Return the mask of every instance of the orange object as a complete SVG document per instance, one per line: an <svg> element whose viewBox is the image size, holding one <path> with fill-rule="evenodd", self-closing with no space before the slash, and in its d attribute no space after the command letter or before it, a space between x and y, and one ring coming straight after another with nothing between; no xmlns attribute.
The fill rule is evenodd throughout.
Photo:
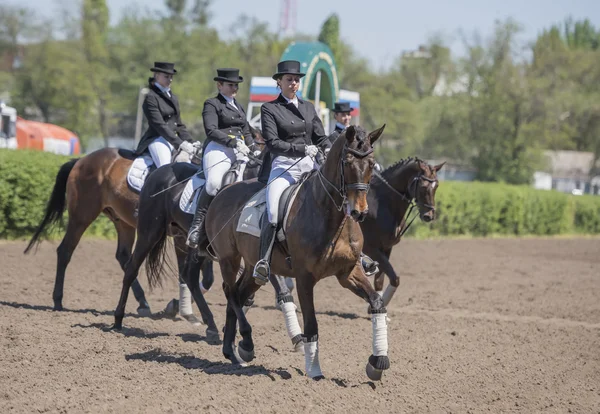
<svg viewBox="0 0 600 414"><path fill-rule="evenodd" d="M76 155L80 154L80 144L79 139L76 134L66 129L56 125L33 121L29 121L17 116L16 128L17 134L17 149L32 149L64 155Z"/></svg>

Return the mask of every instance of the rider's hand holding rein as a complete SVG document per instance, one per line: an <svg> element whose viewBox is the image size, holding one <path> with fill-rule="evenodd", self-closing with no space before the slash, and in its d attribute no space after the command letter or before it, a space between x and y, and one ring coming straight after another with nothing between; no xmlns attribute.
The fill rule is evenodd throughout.
<svg viewBox="0 0 600 414"><path fill-rule="evenodd" d="M307 145L305 149L305 154L311 158L313 158L314 159L318 153L318 147L314 145Z"/></svg>

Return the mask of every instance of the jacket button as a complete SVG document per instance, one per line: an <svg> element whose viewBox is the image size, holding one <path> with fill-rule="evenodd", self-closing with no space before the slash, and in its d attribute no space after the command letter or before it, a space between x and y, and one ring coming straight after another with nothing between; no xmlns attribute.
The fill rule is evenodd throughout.
<svg viewBox="0 0 600 414"><path fill-rule="evenodd" d="M294 121L291 121L291 124L294 124Z"/></svg>
<svg viewBox="0 0 600 414"><path fill-rule="evenodd" d="M303 123L305 123L305 120L302 120Z"/></svg>

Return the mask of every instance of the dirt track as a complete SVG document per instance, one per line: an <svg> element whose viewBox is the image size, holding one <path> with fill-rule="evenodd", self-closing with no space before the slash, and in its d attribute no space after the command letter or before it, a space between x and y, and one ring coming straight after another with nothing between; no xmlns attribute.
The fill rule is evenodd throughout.
<svg viewBox="0 0 600 414"><path fill-rule="evenodd" d="M83 240L67 273L64 304L68 311L53 313L51 295L54 280L56 244L45 242L35 256L22 256L24 244L0 242L0 412L209 412L435 412L557 412L600 413L600 239L573 240L404 241L393 256L393 263L402 276L402 286L388 310L391 320L389 334L391 369L375 384L368 381L363 369L371 352L371 326L365 304L331 278L317 285L316 300L320 332L320 362L327 379L316 383L303 376L304 357L291 351L280 311L275 311L272 287L264 287L257 295L257 304L248 315L254 330L257 357L250 367L236 369L223 359L220 346L203 342L204 328L196 329L183 320L153 320L127 315L123 333L106 332L118 299L122 275L114 256L115 242ZM214 289L206 295L219 325L224 321L225 303L218 272ZM173 280L166 288L147 295L154 311L162 310L177 290ZM136 305L131 294L127 311L134 312Z"/></svg>

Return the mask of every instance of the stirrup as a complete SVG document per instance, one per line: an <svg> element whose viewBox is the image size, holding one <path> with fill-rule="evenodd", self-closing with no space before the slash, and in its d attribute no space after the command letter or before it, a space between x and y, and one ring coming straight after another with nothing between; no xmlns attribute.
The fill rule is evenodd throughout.
<svg viewBox="0 0 600 414"><path fill-rule="evenodd" d="M266 259L262 259L257 262L254 268L253 275L256 283L260 285L265 285L269 281L270 269L270 264Z"/></svg>
<svg viewBox="0 0 600 414"><path fill-rule="evenodd" d="M371 259L369 264L368 261L361 258L361 265L367 277L368 276L372 276L378 273L379 271L378 264L380 264L376 261Z"/></svg>

